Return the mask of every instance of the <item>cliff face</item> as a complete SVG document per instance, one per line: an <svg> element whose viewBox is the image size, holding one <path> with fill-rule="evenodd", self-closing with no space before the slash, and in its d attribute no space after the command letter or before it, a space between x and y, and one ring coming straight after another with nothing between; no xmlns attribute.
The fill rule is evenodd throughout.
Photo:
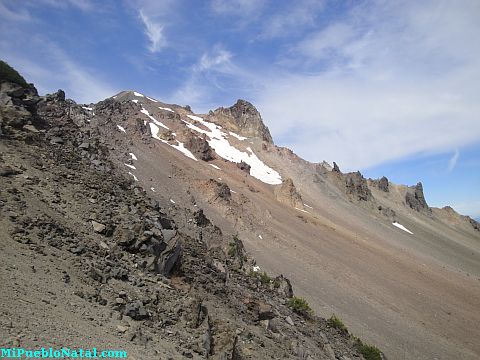
<svg viewBox="0 0 480 360"><path fill-rule="evenodd" d="M208 117L231 131L236 132L243 136L260 138L260 139L269 143L273 143L273 140L268 128L264 124L260 114L256 108L250 103L244 100L238 100L234 105L228 108L219 108L210 113Z"/></svg>

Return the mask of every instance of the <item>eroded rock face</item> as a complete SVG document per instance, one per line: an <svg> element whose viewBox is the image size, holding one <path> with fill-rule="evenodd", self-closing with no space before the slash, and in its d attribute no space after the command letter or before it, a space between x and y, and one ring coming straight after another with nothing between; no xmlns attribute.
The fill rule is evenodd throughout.
<svg viewBox="0 0 480 360"><path fill-rule="evenodd" d="M357 172L345 174L345 179L346 191L347 195L349 195L360 201L367 201L372 199L372 195L367 183L366 179L363 177L361 173L357 171Z"/></svg>
<svg viewBox="0 0 480 360"><path fill-rule="evenodd" d="M301 195L297 190L294 184L292 179L287 178L283 180L282 184L276 192L276 196L277 200L283 203L298 209L304 209L303 201Z"/></svg>
<svg viewBox="0 0 480 360"><path fill-rule="evenodd" d="M218 122L229 130L248 137L257 137L269 143L273 143L273 140L268 128L264 124L260 114L256 108L250 103L244 100L238 100L234 105L228 108L219 108L209 114L209 121Z"/></svg>
<svg viewBox="0 0 480 360"><path fill-rule="evenodd" d="M185 147L192 152L194 156L204 161L209 161L214 159L213 153L212 149L205 138L206 137L199 137L192 133L193 134L189 134L185 143Z"/></svg>
<svg viewBox="0 0 480 360"><path fill-rule="evenodd" d="M413 209L420 212L425 211L429 212L431 211L425 199L423 191L423 186L420 181L415 187L410 187L407 191L405 199L408 206Z"/></svg>

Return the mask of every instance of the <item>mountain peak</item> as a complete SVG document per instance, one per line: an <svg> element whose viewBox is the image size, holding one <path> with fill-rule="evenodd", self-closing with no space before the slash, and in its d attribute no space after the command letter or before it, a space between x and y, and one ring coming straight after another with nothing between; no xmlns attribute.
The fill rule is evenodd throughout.
<svg viewBox="0 0 480 360"><path fill-rule="evenodd" d="M240 98L233 106L226 108L222 107L210 112L209 116L215 117L218 123L220 120L221 125L232 131L240 133L242 135L249 137L257 137L269 143L273 143L273 140L269 130L264 124L260 114L253 104Z"/></svg>

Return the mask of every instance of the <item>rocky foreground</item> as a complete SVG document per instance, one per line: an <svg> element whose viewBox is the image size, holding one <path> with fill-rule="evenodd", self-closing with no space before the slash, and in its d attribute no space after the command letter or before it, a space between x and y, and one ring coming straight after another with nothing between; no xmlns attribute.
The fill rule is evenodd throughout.
<svg viewBox="0 0 480 360"><path fill-rule="evenodd" d="M0 86L0 294L0 346L5 347L55 347L119 349L127 351L130 359L171 359L194 358L230 359L361 359L366 347L348 333L339 321L328 321L312 314L307 304L294 296L290 282L282 276L273 277L255 272L255 261L248 256L237 238L225 238L217 227L199 209L194 212L184 208L188 232L174 223L171 212L181 211L175 207L162 207L127 175L109 160L109 153L114 150L95 134L82 132L74 121L86 111L70 100L66 100L63 91L40 98L34 87L2 82Z"/></svg>

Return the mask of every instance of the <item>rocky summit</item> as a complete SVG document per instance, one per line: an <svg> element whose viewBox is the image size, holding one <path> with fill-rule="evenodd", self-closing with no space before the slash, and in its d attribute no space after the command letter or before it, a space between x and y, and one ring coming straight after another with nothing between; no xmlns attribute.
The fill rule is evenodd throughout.
<svg viewBox="0 0 480 360"><path fill-rule="evenodd" d="M478 322L480 234L478 222L447 207L440 209L428 206L421 182L414 186L397 185L385 178L367 179L359 172L342 173L337 163L309 163L288 149L276 146L258 111L248 102L240 99L234 106L195 115L189 107L165 103L136 91L123 91L95 104L78 104L61 90L42 96L17 73L0 79L0 338L1 347L70 347L123 349L130 359L387 359L477 359L480 352Z"/></svg>

